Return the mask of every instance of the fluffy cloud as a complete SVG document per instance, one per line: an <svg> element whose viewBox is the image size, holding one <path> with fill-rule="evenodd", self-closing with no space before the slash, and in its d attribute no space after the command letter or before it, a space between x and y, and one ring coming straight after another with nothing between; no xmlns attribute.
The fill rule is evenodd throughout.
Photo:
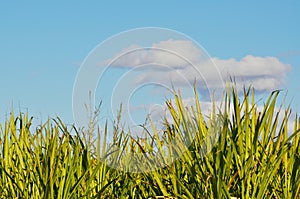
<svg viewBox="0 0 300 199"><path fill-rule="evenodd" d="M165 65L173 67L183 67L187 65L189 61L194 63L199 61L199 60L203 54L202 50L195 46L191 41L183 40L175 40L169 39L171 40L162 41L154 44L149 48L136 45L132 45L125 49L115 55L113 59L106 60L105 63L115 67L134 67L147 64L156 64Z"/></svg>
<svg viewBox="0 0 300 199"><path fill-rule="evenodd" d="M291 66L280 61L275 57L261 57L248 55L239 60L233 59L222 59L214 57L209 57L205 51L201 49L192 42L185 40L171 40L154 43L151 47L147 48L141 47L137 45L133 45L123 50L111 59L104 62L112 67L126 67L132 69L140 68L139 73L133 81L137 84L152 82L169 85L171 81L175 87L190 86L196 79L199 84L197 87L209 89L218 89L223 87L225 81L228 81L230 77L235 79L238 86L247 86L252 85L257 91L268 91L278 89L284 86L286 76Z"/></svg>
<svg viewBox="0 0 300 199"><path fill-rule="evenodd" d="M285 84L285 80L287 73L291 68L291 66L280 62L277 58L273 57L259 57L248 55L238 61L238 60L233 59L224 60L216 58L211 58L216 64L226 80L226 76L223 74L227 74L227 79L229 75L230 76L235 77L238 81L240 83L247 85L251 84L255 88L260 91L271 90L277 89Z"/></svg>
<svg viewBox="0 0 300 199"><path fill-rule="evenodd" d="M105 61L105 65L109 65L110 67L121 68L125 67L129 70L126 75L121 77L125 83L129 81L136 85L144 85L148 83L155 83L169 87L173 86L180 89L189 87L192 94L192 84L196 80L202 96L201 103L202 111L207 118L211 111L212 104L210 100L211 94L210 90L217 89L223 90L224 83L230 78L234 78L238 89L246 86L252 85L256 90L261 92L279 89L285 86L285 81L287 74L291 69L290 65L283 63L276 57L263 57L248 55L238 60L233 58L227 59L222 59L215 57L211 57L203 50L190 41L182 40L171 40L158 42L147 48L136 45L133 45L116 54L113 58ZM154 120L158 121L165 116L170 119L172 118L167 113L165 105L144 104L141 106L131 106L129 112L134 112L140 109L143 109L150 114ZM183 104L190 105L194 104L194 99L188 95L183 95ZM217 99L216 104L217 106L222 103ZM284 113L280 113L280 118L283 118ZM292 122L289 121L289 127L292 127ZM124 89L122 90L130 91L130 89ZM259 110L263 108L258 107Z"/></svg>

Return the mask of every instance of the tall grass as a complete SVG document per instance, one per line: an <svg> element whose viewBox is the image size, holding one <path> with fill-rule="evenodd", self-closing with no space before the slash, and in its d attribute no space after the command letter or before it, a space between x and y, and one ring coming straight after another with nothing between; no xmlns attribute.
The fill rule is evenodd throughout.
<svg viewBox="0 0 300 199"><path fill-rule="evenodd" d="M0 198L157 198L164 196L171 198L300 198L300 152L299 139L300 121L296 115L293 132L288 132L288 121L291 111L289 107L283 111L285 116L282 120L275 106L279 91L272 92L264 105L263 110L259 113L258 106L255 102L253 89L245 90L240 99L234 87L228 89L223 101L223 106L219 107L213 106L211 115L209 119L205 119L201 111L201 105L195 88L195 107L185 107L179 94L174 93L175 100L165 101L173 120L164 119L165 130L162 137L153 125L151 130L155 133L147 140L134 139L119 125L117 117L113 132L108 132L108 128L104 128L96 142L87 141L75 126L66 126L60 118L50 119L42 125L36 127L32 126L32 119L26 114L21 113L16 115L12 112L10 116L0 128ZM107 141L107 133L114 133L112 142ZM144 170L149 172L140 172Z"/></svg>

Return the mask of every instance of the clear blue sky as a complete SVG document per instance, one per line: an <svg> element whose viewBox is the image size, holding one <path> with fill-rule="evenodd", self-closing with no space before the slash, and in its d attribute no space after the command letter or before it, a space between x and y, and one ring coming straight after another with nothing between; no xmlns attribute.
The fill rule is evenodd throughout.
<svg viewBox="0 0 300 199"><path fill-rule="evenodd" d="M223 60L234 59L239 60L248 55L260 57L274 57L284 64L289 64L291 68L285 79L289 99L294 98L293 105L294 109L300 112L300 86L299 82L300 68L300 1L249 1L245 2L213 1L208 1L201 3L201 1L186 1L179 3L172 1L111 1L106 3L98 1L46 1L1 2L0 11L0 116L1 121L11 109L12 103L15 110L28 111L39 119L45 120L49 116L59 115L67 122L72 123L72 91L77 72L84 59L94 47L104 40L113 35L129 29L152 26L173 29L189 36L202 45L209 53L213 57Z"/></svg>

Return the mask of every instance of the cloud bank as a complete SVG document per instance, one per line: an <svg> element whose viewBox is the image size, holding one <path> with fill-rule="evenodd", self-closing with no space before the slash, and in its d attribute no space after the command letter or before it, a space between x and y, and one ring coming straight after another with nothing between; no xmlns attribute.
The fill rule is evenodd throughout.
<svg viewBox="0 0 300 199"><path fill-rule="evenodd" d="M196 80L200 83L200 87L205 85L208 89L215 88L222 88L224 82L228 81L230 77L235 79L237 86L247 86L251 85L258 91L269 91L282 88L285 84L286 75L291 70L291 66L281 62L277 57L263 57L248 55L239 60L233 58L227 59L222 59L215 57L209 57L207 53L190 41L184 40L172 40L172 39L152 44L148 49L137 45L133 45L116 54L113 58L105 61L105 64L114 67L125 67L131 69L139 69L141 71L134 81L138 84L146 83L150 81L167 84L171 81L177 87L190 85Z"/></svg>
<svg viewBox="0 0 300 199"><path fill-rule="evenodd" d="M285 87L285 82L288 73L291 69L291 65L281 62L278 58L269 56L263 57L251 55L247 55L240 59L223 59L216 57L211 57L202 49L190 41L184 40L173 40L171 39L151 44L153 45L146 48L138 45L134 45L122 50L112 58L104 62L105 65L116 68L124 68L128 69L129 73L122 77L124 82L133 82L136 86L154 82L169 87L173 86L180 89L189 87L192 88L194 82L197 81L197 87L204 96L201 100L201 105L203 113L208 118L211 111L212 103L210 99L212 93L206 91L219 90L224 91L224 84L234 78L238 90L244 87L253 86L256 91L261 92L268 92ZM166 108L162 105L152 104L143 104L137 106L131 106L129 112L134 112L139 109L143 109L150 114L152 119L159 122L165 116L171 120L171 116L167 114ZM194 99L191 95L183 96L183 103L187 106L194 105ZM221 104L220 98L215 101L217 105ZM125 87L120 90L131 91ZM283 118L282 112L279 118ZM292 127L292 121L289 126ZM135 75L127 75L131 73Z"/></svg>

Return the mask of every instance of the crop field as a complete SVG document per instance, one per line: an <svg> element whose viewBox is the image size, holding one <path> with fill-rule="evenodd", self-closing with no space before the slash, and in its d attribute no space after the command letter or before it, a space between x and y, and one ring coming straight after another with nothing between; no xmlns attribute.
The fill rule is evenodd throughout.
<svg viewBox="0 0 300 199"><path fill-rule="evenodd" d="M223 103L220 107L213 105L210 117L206 119L201 110L201 105L195 88L195 106L186 107L178 93L174 92L174 100L165 101L172 119L163 121L165 131L161 132L153 126L151 130L152 134L147 140L140 140L131 136L116 119L112 132L107 128L99 129L99 135L94 139L89 139L88 130L84 131L70 125L66 125L60 117L53 118L38 126L32 126L33 118L25 113L12 113L0 127L0 198L160 198L300 198L300 121L298 117L290 118L291 111L290 107L280 109L285 117L281 117L276 107L279 91L272 92L264 104L263 110L258 110L253 89L246 89L239 95L235 87L229 87L224 96ZM113 140L107 141L107 134L113 135ZM293 127L289 128L289 119L293 119ZM292 133L287 129L293 129ZM142 156L144 161L140 162Z"/></svg>

